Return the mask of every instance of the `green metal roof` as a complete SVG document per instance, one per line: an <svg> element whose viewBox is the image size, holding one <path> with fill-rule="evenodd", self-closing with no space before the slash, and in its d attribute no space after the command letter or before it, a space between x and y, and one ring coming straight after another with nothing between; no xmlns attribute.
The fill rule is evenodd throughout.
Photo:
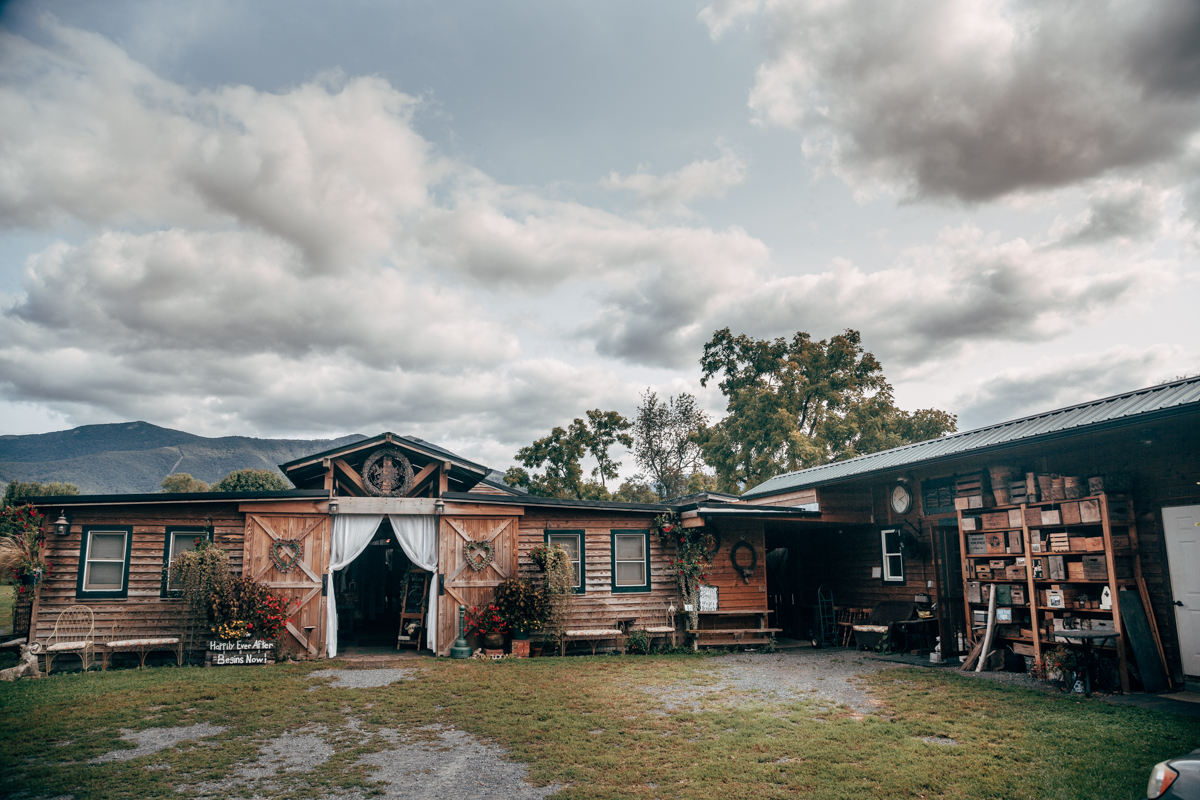
<svg viewBox="0 0 1200 800"><path fill-rule="evenodd" d="M1192 377L1015 420L807 469L775 476L745 492L742 496L747 498L780 493L903 468L910 465L1035 441L1080 434L1109 427L1145 423L1159 417L1200 411L1200 377Z"/></svg>

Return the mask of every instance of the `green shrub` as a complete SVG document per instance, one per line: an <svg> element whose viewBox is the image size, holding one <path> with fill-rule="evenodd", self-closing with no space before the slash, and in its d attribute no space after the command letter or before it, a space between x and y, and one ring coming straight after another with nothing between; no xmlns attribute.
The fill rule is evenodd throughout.
<svg viewBox="0 0 1200 800"><path fill-rule="evenodd" d="M634 630L628 634L626 642L627 650L634 654L642 655L649 654L650 650L650 639L645 630Z"/></svg>

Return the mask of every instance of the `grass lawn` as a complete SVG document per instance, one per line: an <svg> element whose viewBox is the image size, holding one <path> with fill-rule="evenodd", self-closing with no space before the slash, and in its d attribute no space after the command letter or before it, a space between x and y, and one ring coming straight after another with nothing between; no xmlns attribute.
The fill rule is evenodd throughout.
<svg viewBox="0 0 1200 800"><path fill-rule="evenodd" d="M14 607L16 587L11 585L0 585L0 632L7 632L11 631L12 625L12 616Z"/></svg>
<svg viewBox="0 0 1200 800"><path fill-rule="evenodd" d="M412 661L417 677L384 688L307 690L315 683L306 673L330 664L221 669L167 668L64 675L0 686L0 797L24 790L41 797L110 798L178 797L171 784L219 779L256 755L258 743L313 722L336 752L327 762L279 787L276 797L317 797L334 789L371 791L371 771L355 764L363 754L387 747L382 738L364 739L360 732L384 727L407 730L434 723L453 726L508 748L513 759L527 763L534 783L561 783L563 798L662 797L711 798L1141 798L1150 764L1200 745L1200 720L1007 687L939 671L895 668L866 677L882 715L865 717L812 702L770 703L751 696L713 696L697 711L664 710L654 692L676 683L713 684L713 666L703 657L665 656L514 660L495 662ZM205 745L189 744L127 761L88 765L88 759L131 744L118 739L122 731L202 722L228 728ZM922 737L954 739L956 746L926 742Z"/></svg>

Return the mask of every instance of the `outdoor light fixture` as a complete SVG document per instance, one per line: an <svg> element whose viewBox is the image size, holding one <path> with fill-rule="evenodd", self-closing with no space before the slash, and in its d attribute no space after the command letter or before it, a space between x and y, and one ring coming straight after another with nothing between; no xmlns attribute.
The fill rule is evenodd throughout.
<svg viewBox="0 0 1200 800"><path fill-rule="evenodd" d="M65 510L62 510L56 522L55 520L54 527L55 533L60 536L64 536L68 534L70 529L70 522L65 515Z"/></svg>
<svg viewBox="0 0 1200 800"><path fill-rule="evenodd" d="M435 514L440 515L444 513L445 508L445 504L442 498L438 497L434 504Z"/></svg>
<svg viewBox="0 0 1200 800"><path fill-rule="evenodd" d="M339 512L339 505L338 500L335 496L329 500L328 507L328 514L331 516L337 516Z"/></svg>

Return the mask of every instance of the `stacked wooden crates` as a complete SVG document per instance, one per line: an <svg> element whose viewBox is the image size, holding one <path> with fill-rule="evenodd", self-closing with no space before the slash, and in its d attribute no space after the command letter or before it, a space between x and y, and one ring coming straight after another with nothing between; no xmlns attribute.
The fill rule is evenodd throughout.
<svg viewBox="0 0 1200 800"><path fill-rule="evenodd" d="M1122 690L1128 691L1127 641L1122 632L1118 603L1120 588L1137 591L1147 609L1150 601L1137 558L1137 534L1130 497L1101 493L1073 500L1053 499L985 508L981 500L975 507L958 509L966 618L973 635L986 626L988 601L994 591L997 602L997 644L1011 646L1015 652L1041 660L1045 651L1068 640L1055 632L1073 628L1113 630Z"/></svg>

